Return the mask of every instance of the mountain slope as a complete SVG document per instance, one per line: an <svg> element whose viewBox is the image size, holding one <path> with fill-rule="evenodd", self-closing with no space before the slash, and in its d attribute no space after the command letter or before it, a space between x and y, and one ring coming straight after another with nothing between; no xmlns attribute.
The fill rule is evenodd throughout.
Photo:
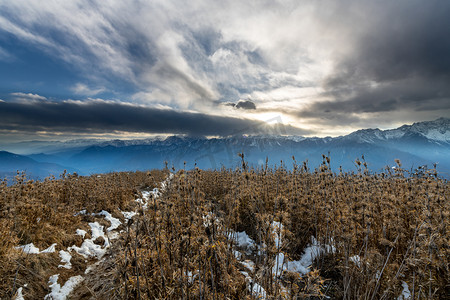
<svg viewBox="0 0 450 300"><path fill-rule="evenodd" d="M63 170L62 165L78 169L83 175L115 171L123 171L144 170L164 167L164 161L177 168L184 168L184 161L187 168L199 167L206 168L237 167L240 160L236 153L244 153L246 161L253 166L262 166L268 157L270 165L279 165L283 162L288 168L292 167L292 155L298 163L307 160L310 168L318 167L322 161L322 154L330 155L332 169L337 172L340 166L347 171L356 171L354 160L364 155L370 170L378 172L389 166L395 165L394 159L400 159L406 169L414 169L423 164L431 168L435 162L439 172L444 176L449 177L450 171L450 118L441 118L434 121L416 123L389 130L371 129L358 130L346 136L319 138L315 137L309 138L294 136L236 136L211 139L173 136L166 138L158 138L143 140L129 140L95 141L80 149L80 142L70 142L59 149L53 147L51 153L42 153L28 156L35 163L42 163L38 169L31 168L32 163L18 160L4 166L4 171L14 172L18 169L25 169L42 174ZM81 143L87 143L84 139Z"/></svg>
<svg viewBox="0 0 450 300"><path fill-rule="evenodd" d="M69 172L74 172L78 171L74 168L69 168L59 165L55 163L43 162L38 162L31 158L24 156L4 151L0 151L0 177L10 180L16 176L18 170L20 172L25 171L28 179L42 179L50 175L54 175L57 176L63 173L65 169Z"/></svg>
<svg viewBox="0 0 450 300"><path fill-rule="evenodd" d="M342 138L371 143L384 141L395 140L421 139L436 143L450 144L450 118L440 118L434 121L417 122L411 125L404 125L398 128L389 130L371 129L365 129L356 131Z"/></svg>

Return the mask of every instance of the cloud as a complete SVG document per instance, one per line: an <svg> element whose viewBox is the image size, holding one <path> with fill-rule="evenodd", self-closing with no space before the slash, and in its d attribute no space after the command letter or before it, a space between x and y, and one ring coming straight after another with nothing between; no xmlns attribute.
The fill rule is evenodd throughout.
<svg viewBox="0 0 450 300"><path fill-rule="evenodd" d="M209 115L205 114L147 107L130 104L100 100L78 101L68 101L60 102L43 101L39 102L0 102L0 130L11 130L27 132L52 131L71 133L98 133L115 131L128 132L158 133L200 135L213 135L224 136L234 134L252 134L265 133L273 128L264 122L247 119ZM278 124L278 126L285 126L284 130L300 134L309 132L288 125Z"/></svg>
<svg viewBox="0 0 450 300"><path fill-rule="evenodd" d="M230 106L235 108L237 109L252 110L256 110L256 106L255 103L249 100L240 100L236 103L230 103L232 102L225 103L226 106Z"/></svg>
<svg viewBox="0 0 450 300"><path fill-rule="evenodd" d="M12 96L12 99L17 102L34 102L43 101L47 100L47 98L43 96L36 94L29 93L15 92L16 93L11 93L10 96Z"/></svg>
<svg viewBox="0 0 450 300"><path fill-rule="evenodd" d="M50 2L40 5L32 1L18 0L17 2L1 4L0 23L0 30L12 34L54 57L61 59L81 71L85 78L114 89L116 81L129 82L137 92L155 93L165 96L154 100L163 103L175 103L184 107L193 106L196 101L214 100L218 95L207 76L201 69L194 70L191 61L187 60L182 48L192 42L189 37L191 33L189 28L181 25L175 15L179 6L171 7L162 3L139 2L130 5L116 1L109 2L80 0L69 3ZM94 91L83 89L79 86L76 91L86 92L92 96Z"/></svg>
<svg viewBox="0 0 450 300"><path fill-rule="evenodd" d="M327 132L335 126L367 126L387 115L400 119L395 121L409 121L408 115L421 119L439 113L448 114L450 70L450 2L437 0L423 1L419 0L377 1L362 0L250 1L227 0L216 2L203 0L137 1L132 2L88 0L38 2L30 0L17 0L0 2L0 38L11 35L29 46L69 65L75 70L78 84L72 84L72 93L94 97L105 90L135 103L200 112L205 116L221 107L218 103L238 103L239 99L250 101L261 111L285 111L301 123L309 122L311 126ZM243 114L244 110L224 110L224 114ZM253 106L244 104L241 108L251 108L244 113L251 113Z"/></svg>
<svg viewBox="0 0 450 300"><path fill-rule="evenodd" d="M336 60L334 69L324 82L324 88L331 100L312 105L311 110L316 111L324 111L358 113L376 113L405 110L425 111L436 110L448 110L450 101L450 60L448 54L450 50L450 3L438 1L395 1L371 6L370 14L366 12L367 22L372 25L364 30L354 42L352 50Z"/></svg>
<svg viewBox="0 0 450 300"><path fill-rule="evenodd" d="M11 62L15 60L15 59L14 55L13 55L9 52L1 47L0 48L0 61Z"/></svg>
<svg viewBox="0 0 450 300"><path fill-rule="evenodd" d="M71 89L75 94L79 95L94 96L103 92L106 90L104 87L92 88L88 87L86 84L80 83L76 83Z"/></svg>
<svg viewBox="0 0 450 300"><path fill-rule="evenodd" d="M196 1L188 5L182 1L149 2L136 0L132 5L116 1L93 1L81 0L70 2L49 2L41 4L28 0L18 0L1 4L0 31L7 32L56 58L61 59L79 70L86 79L98 85L112 89L117 88L117 80L127 82L134 86L134 94L146 93L148 101L184 108L195 108L220 101L237 101L246 93L280 87L286 84L303 85L303 79L273 80L289 74L295 77L300 68L312 70L315 62L310 56L311 50L306 47L312 41L308 22L312 21L304 12L305 5L292 5L289 1L269 3L265 2L249 4L236 1L225 1L220 5L206 1ZM273 23L278 24L275 32Z"/></svg>

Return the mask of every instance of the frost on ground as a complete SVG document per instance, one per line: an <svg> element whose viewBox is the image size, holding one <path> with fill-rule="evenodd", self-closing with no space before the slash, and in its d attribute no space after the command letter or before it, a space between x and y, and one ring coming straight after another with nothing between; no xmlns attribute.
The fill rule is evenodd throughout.
<svg viewBox="0 0 450 300"><path fill-rule="evenodd" d="M45 300L47 299L58 300L62 300L66 299L76 286L84 280L85 279L81 276L76 276L70 277L62 287L61 286L58 282L59 274L58 274L51 276L49 279L49 288L51 289L51 293L50 293L44 297Z"/></svg>

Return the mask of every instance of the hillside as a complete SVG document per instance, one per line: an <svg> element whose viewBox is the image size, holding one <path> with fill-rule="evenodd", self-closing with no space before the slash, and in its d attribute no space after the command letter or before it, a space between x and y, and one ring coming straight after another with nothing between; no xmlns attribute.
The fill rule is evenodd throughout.
<svg viewBox="0 0 450 300"><path fill-rule="evenodd" d="M61 179L41 182L29 182L22 178L14 186L1 185L0 206L0 264L1 298L32 299L137 299L293 299L405 299L410 296L414 298L443 299L449 294L449 218L450 210L448 182L439 178L434 170L421 169L420 173L408 175L400 166L383 174L370 174L362 161L357 163L359 172L334 174L330 170L331 161L326 155L314 173L307 164L293 164L291 171L283 167L251 169L241 154L241 167L234 170L211 171L198 169L193 170L111 173L86 177L68 174Z"/></svg>
<svg viewBox="0 0 450 300"><path fill-rule="evenodd" d="M65 167L53 162L39 162L29 157L15 154L4 151L0 151L0 178L6 178L12 180L16 176L18 172L26 172L28 178L33 179L42 179L51 175L53 175L57 177L61 174L66 170L69 172L77 172L77 169L69 167Z"/></svg>

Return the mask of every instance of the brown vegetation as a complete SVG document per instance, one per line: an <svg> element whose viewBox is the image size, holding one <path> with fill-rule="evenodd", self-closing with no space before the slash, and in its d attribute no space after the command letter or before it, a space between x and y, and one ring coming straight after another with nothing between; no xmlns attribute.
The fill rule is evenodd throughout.
<svg viewBox="0 0 450 300"><path fill-rule="evenodd" d="M153 170L152 174L143 172L102 174L86 177L62 174L60 179L48 178L43 181L28 181L24 174L18 174L13 185L8 186L6 181L1 182L0 187L0 264L2 268L0 272L0 299L8 299L16 293L18 287L28 285L29 294L42 299L49 291L47 282L50 276L62 271L56 267L60 264L60 259L57 253L35 254L25 254L20 250L13 247L31 243L43 250L55 242L57 251L75 245L79 246L82 241L80 236L75 234L76 229L84 229L88 231L87 221L94 217L75 214L85 208L88 212L98 212L104 209L114 213L119 209L126 210L133 210L134 200L142 189L154 186L165 178L167 172ZM81 256L75 256L73 269L69 271L62 270L64 278L70 276L83 273L86 265Z"/></svg>
<svg viewBox="0 0 450 300"><path fill-rule="evenodd" d="M434 170L421 170L415 174L407 174L400 165L381 174L372 174L367 170L364 160L355 162L359 170L355 173L332 173L329 159L325 155L322 166L311 172L306 163L294 165L290 170L284 167L251 169L247 165L242 154L242 166L234 170L203 171L199 169L176 172L162 195L150 199L146 210L139 208L139 214L126 227L110 251L110 256L99 266L108 277L86 286L74 297L165 299L254 299L250 289L255 282L264 288L269 299L323 299L324 294L334 299L394 299L402 293L402 282L406 282L411 292L412 299L443 299L450 294L450 236L448 232L450 208L448 182L437 177ZM19 176L14 186L2 184L0 194L0 263L4 266L0 273L2 297L7 298L14 294L18 287L27 282L40 298L48 292L47 281L59 262L56 254L25 255L12 247L32 242L43 249L53 243L66 247L80 242L74 234L76 229L86 226L82 216L74 214L83 209L93 212L106 210L114 214L118 210L136 210L134 199L144 190L151 190L167 177L168 171L153 171L149 173L116 173L87 177L63 175L61 179L48 179L42 182L28 182ZM303 276L287 270L277 277L272 268L277 255L282 252L291 260L300 259L312 236L325 250L314 262L309 273ZM244 258L238 261L232 250L240 250L230 237L231 233L245 231L256 243L265 247L242 254ZM274 243L273 220L283 224L283 242L280 247ZM243 259L253 261L254 269L250 270L243 265ZM75 266L69 275L84 274L81 261L78 273Z"/></svg>

